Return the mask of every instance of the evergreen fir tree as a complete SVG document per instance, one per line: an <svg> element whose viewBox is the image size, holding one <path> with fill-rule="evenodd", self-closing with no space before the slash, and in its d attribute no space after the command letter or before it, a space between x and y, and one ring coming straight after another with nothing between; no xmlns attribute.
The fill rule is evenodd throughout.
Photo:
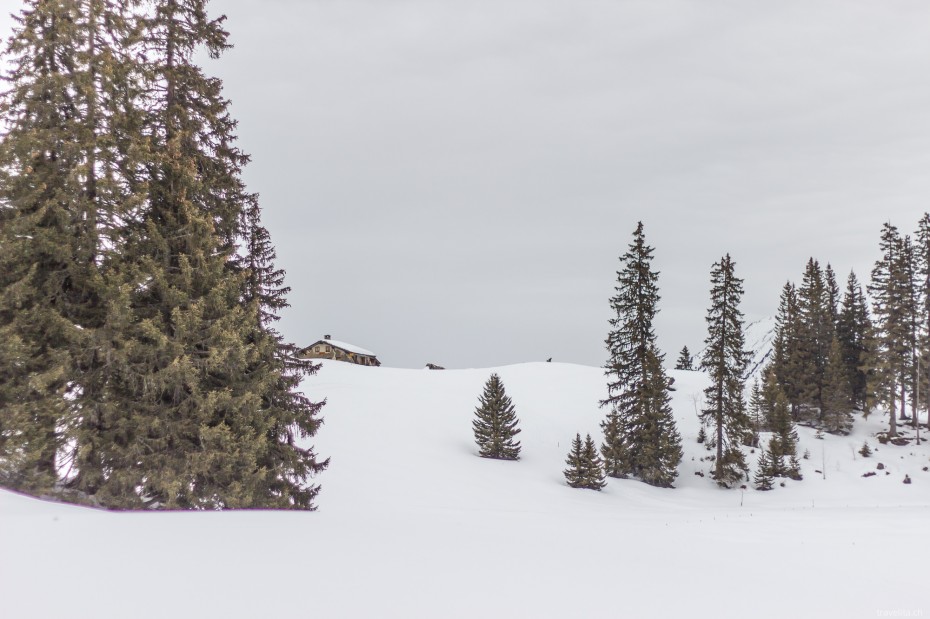
<svg viewBox="0 0 930 619"><path fill-rule="evenodd" d="M850 386L854 406L864 411L867 399L867 376L864 368L868 353L866 345L871 323L867 302L855 273L851 271L847 281L847 285L837 323L837 336L840 345L847 382Z"/></svg>
<svg viewBox="0 0 930 619"><path fill-rule="evenodd" d="M576 438L572 441L572 447L566 461L568 468L563 471L568 485L574 488L582 488L600 490L606 485L601 461L598 455L596 446L590 435L587 436L583 446L580 438L580 434L576 434Z"/></svg>
<svg viewBox="0 0 930 619"><path fill-rule="evenodd" d="M480 457L507 460L519 460L521 444L513 439L520 431L514 407L510 398L506 394L504 386L497 373L491 375L485 385L483 393L479 398L479 404L475 412L476 417L473 421L473 428Z"/></svg>
<svg viewBox="0 0 930 619"><path fill-rule="evenodd" d="M46 2L31 0L15 19L17 25L5 53L11 69L0 104L0 115L7 127L0 140L0 341L0 407L5 411L0 426L0 466L10 486L29 492L49 492L58 481L58 462L70 457L65 448L94 395L87 375L96 370L94 336L104 317L100 254L107 228L121 214L116 207L129 201L117 185L100 175L119 165L113 154L123 121L113 101L126 92L117 54L112 53L111 38L124 35L121 5L101 0ZM103 28L102 11L115 15Z"/></svg>
<svg viewBox="0 0 930 619"><path fill-rule="evenodd" d="M874 325L869 343L868 371L871 381L868 389L874 400L871 404L886 405L889 411L889 437L897 437L897 422L895 416L899 386L902 390L901 377L906 375L910 355L907 346L910 326L905 306L906 292L901 268L904 243L896 227L887 222L883 227L880 242L881 257L875 264L869 289L873 303Z"/></svg>
<svg viewBox="0 0 930 619"><path fill-rule="evenodd" d="M916 397L917 359L920 337L919 308L920 304L917 279L918 275L917 257L910 236L904 236L901 252L897 267L902 289L902 308L905 324L904 330L905 344L908 353L902 364L900 382L900 419L906 419L905 406L907 399L905 392L909 393L910 397L911 410L915 411L917 407ZM912 415L912 426L916 427L916 415Z"/></svg>
<svg viewBox="0 0 930 619"><path fill-rule="evenodd" d="M760 443L760 432L765 431L767 427L766 413L766 409L759 379L755 378L750 393L748 408L748 414L750 425L750 431L744 444L750 447L758 447Z"/></svg>
<svg viewBox="0 0 930 619"><path fill-rule="evenodd" d="M567 457L566 462L568 468L563 471L567 484L573 488L583 488L586 481L586 466L580 433L577 433L571 444L571 449Z"/></svg>
<svg viewBox="0 0 930 619"><path fill-rule="evenodd" d="M834 331L836 328L839 316L840 298L840 290L837 282L836 275L831 265L828 263L824 271L824 281L827 312Z"/></svg>
<svg viewBox="0 0 930 619"><path fill-rule="evenodd" d="M743 399L743 382L747 364L747 356L744 346L743 317L739 304L743 293L742 280L735 276L734 264L730 256L726 255L718 262L714 264L711 273L711 304L707 314L708 334L702 360L702 367L709 375L712 384L704 391L705 407L702 411L702 418L710 423L716 440L716 455L713 476L719 485L726 487L742 478L747 468L744 457L739 447L744 436L751 430Z"/></svg>
<svg viewBox="0 0 930 619"><path fill-rule="evenodd" d="M318 407L295 390L302 371L286 353L287 349L265 324L260 312L277 306L266 296L249 299L249 278L257 275L236 253L238 242L248 241L244 222L252 199L241 182L241 170L249 158L235 147L234 125L219 80L207 77L194 62L194 54L203 48L214 58L228 47L221 20L208 19L204 0L157 0L149 6L136 59L145 108L139 133L148 143L134 145L141 158L133 185L145 197L123 231L123 250L110 275L108 320L112 326L110 371L100 395L96 428L79 443L81 476L105 506L120 508L153 507L207 509L242 507L310 507L318 488L306 485L308 477L327 464L316 462L311 449L296 446L296 439L311 436L319 424ZM266 278L267 293L282 290ZM275 271L265 256L256 260Z"/></svg>
<svg viewBox="0 0 930 619"><path fill-rule="evenodd" d="M799 376L801 380L801 418L810 422L822 421L823 409L823 394L826 366L835 329L834 311L831 307L831 295L818 262L811 258L806 267L802 283L798 291L798 300L800 332L800 361Z"/></svg>
<svg viewBox="0 0 930 619"><path fill-rule="evenodd" d="M704 444L707 439L706 429L703 424L700 427L696 440L698 444Z"/></svg>
<svg viewBox="0 0 930 619"><path fill-rule="evenodd" d="M772 475L776 477L786 477L797 480L801 480L800 465L797 459L797 451L798 435L790 414L790 406L784 394L774 381L766 381L763 392L768 409L772 433L768 446L768 451L770 455Z"/></svg>
<svg viewBox="0 0 930 619"><path fill-rule="evenodd" d="M803 393L802 332L797 293L794 285L789 282L783 286L776 316L775 332L772 359L769 365L779 386L790 402L793 416L798 418Z"/></svg>
<svg viewBox="0 0 930 619"><path fill-rule="evenodd" d="M603 457L604 470L607 476L617 478L626 478L630 471L630 454L624 439L626 433L621 417L615 410L611 410L600 424L603 434L603 442L600 449Z"/></svg>
<svg viewBox="0 0 930 619"><path fill-rule="evenodd" d="M314 509L313 501L319 491L319 485L309 485L309 479L326 468L330 460L318 462L312 447L299 444L296 439L306 439L314 435L322 422L318 416L323 404L313 402L299 390L302 378L317 373L319 365L298 357L298 347L285 341L271 325L279 319L279 312L289 306L285 297L291 289L284 285L285 272L275 267L276 254L268 232L261 222L261 211L256 196L249 196L245 225L247 254L242 259L247 267L243 293L243 304L254 319L254 329L249 338L255 352L252 372L264 372L267 378L258 384L262 398L260 412L270 431L257 458L259 467L268 474L261 492L255 497L255 504L267 507Z"/></svg>
<svg viewBox="0 0 930 619"><path fill-rule="evenodd" d="M618 285L610 304L616 316L610 320L611 330L606 341L609 357L605 370L609 378L607 398L600 403L611 410L602 424L605 441L601 448L608 475L618 477L632 476L652 485L671 486L677 474L677 466L681 459L681 440L674 423L670 405L670 382L662 366L663 357L658 349L652 323L657 311L658 294L657 283L658 273L651 270L653 249L645 243L642 223L639 223L628 251L621 257L622 269L618 274Z"/></svg>
<svg viewBox="0 0 930 619"><path fill-rule="evenodd" d="M256 197L246 192L239 174L248 157L235 147L234 125L219 80L207 78L193 62L195 52L204 48L214 57L227 47L222 21L208 19L204 0L156 0L143 6L135 0L93 0L51 2L29 1L7 52L13 69L0 108L9 129L0 140L0 403L0 474L9 484L28 491L47 491L56 481L58 463L69 466L68 485L110 508L312 507L318 489L308 479L325 466L303 442L319 428L319 406L297 391L301 377L316 370L269 326L286 302L282 271L275 269L273 248L260 220Z"/></svg>
<svg viewBox="0 0 930 619"><path fill-rule="evenodd" d="M834 338L831 349L825 373L825 381L823 395L823 404L824 408L822 418L824 428L828 433L847 435L851 432L853 421L852 413L853 407L853 402L842 351L838 338Z"/></svg>
<svg viewBox="0 0 930 619"><path fill-rule="evenodd" d="M674 420L671 407L671 382L662 367L661 360L653 350L647 355L644 378L646 379L641 388L637 413L630 419L628 439L634 450L633 466L633 475L649 485L661 487L671 487L678 474L677 467L682 458L681 439Z"/></svg>
<svg viewBox="0 0 930 619"><path fill-rule="evenodd" d="M768 491L774 489L774 469L772 456L768 451L763 449L758 460L757 470L753 479L756 489L764 491Z"/></svg>
<svg viewBox="0 0 930 619"><path fill-rule="evenodd" d="M675 367L676 370L693 371L693 366L694 358L691 354L687 346L684 346L681 351Z"/></svg>
<svg viewBox="0 0 930 619"><path fill-rule="evenodd" d="M755 378L750 393L748 410L750 421L756 434L768 430L769 424L767 417L767 412L760 382L758 378Z"/></svg>

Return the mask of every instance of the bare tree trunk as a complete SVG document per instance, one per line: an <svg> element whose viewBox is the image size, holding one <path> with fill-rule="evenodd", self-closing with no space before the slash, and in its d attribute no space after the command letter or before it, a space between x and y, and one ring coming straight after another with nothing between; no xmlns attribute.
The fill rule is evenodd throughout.
<svg viewBox="0 0 930 619"><path fill-rule="evenodd" d="M899 420L906 420L906 398L905 381L902 377L900 388L900 393Z"/></svg>
<svg viewBox="0 0 930 619"><path fill-rule="evenodd" d="M889 414L889 424L890 422L888 437L897 437L897 427L895 413L895 405L896 387L892 384L890 391Z"/></svg>
<svg viewBox="0 0 930 619"><path fill-rule="evenodd" d="M918 426L918 409L919 405L918 396L919 387L917 387L917 380L915 375L914 387L916 388L912 392L912 400L911 404L912 410L912 427L916 429Z"/></svg>

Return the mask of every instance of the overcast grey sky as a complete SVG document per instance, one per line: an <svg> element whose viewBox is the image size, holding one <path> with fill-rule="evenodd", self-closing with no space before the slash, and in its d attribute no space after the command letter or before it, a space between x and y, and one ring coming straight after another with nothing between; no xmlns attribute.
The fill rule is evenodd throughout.
<svg viewBox="0 0 930 619"><path fill-rule="evenodd" d="M843 284L851 267L865 280L876 256L879 227L887 220L910 232L930 202L930 2L914 1L554 0L212 0L212 11L226 14L235 49L204 68L224 80L244 150L254 156L245 180L259 194L293 293L281 329L294 341L307 345L325 333L375 351L388 366L478 367L547 359L601 366L616 269L639 219L655 252L662 298L657 326L661 346L672 362L681 346L702 347L710 265L729 251L747 288L743 308L749 320L773 314L782 283L799 278L808 256L833 264Z"/></svg>

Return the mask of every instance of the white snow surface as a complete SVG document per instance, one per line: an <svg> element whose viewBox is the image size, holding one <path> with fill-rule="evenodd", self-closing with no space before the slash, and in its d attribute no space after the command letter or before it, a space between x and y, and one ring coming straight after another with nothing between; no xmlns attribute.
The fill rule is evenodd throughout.
<svg viewBox="0 0 930 619"><path fill-rule="evenodd" d="M0 618L91 619L190 617L247 618L265 617L532 618L632 617L740 618L920 616L930 614L930 601L925 590L930 512L930 477L927 447L879 445L870 436L885 426L880 417L857 421L854 435L816 440L811 429L801 428L804 480L767 492L718 489L709 478L704 446L695 443L698 426L695 415L705 378L698 372L675 372L674 408L686 451L675 490L653 488L633 480L611 480L603 492L569 489L561 475L569 445L576 432L598 436L605 380L599 368L542 362L497 368L433 372L368 367L325 361L319 374L304 383L312 398L327 398L324 425L313 443L333 463L318 480L323 485L317 512L115 513L57 504L0 491ZM520 416L522 459L516 463L478 458L471 427L476 399L492 370L500 374ZM866 438L877 452L867 460L856 452ZM862 478L881 461L889 473Z"/></svg>

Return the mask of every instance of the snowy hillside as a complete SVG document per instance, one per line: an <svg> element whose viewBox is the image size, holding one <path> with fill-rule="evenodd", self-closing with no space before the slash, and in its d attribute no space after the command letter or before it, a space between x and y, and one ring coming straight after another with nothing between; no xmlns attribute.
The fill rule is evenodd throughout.
<svg viewBox="0 0 930 619"><path fill-rule="evenodd" d="M747 323L745 330L745 345L750 354L748 366L748 374L750 378L758 377L761 381L762 371L768 362L772 353L776 322L773 316Z"/></svg>
<svg viewBox="0 0 930 619"><path fill-rule="evenodd" d="M882 419L857 420L854 435L816 440L811 430L799 428L804 479L768 492L717 489L709 478L705 448L695 442L703 374L675 371L674 408L686 451L675 489L656 489L634 481L611 480L603 492L570 489L561 474L574 433L598 435L605 381L601 369L554 363L452 371L400 370L327 362L305 387L314 398L327 397L324 427L314 442L321 454L333 457L315 513L103 513L0 492L0 616L13 618L334 617L875 617L877 612L904 610L930 612L921 586L930 498L929 448L882 446L868 438L876 454L866 459L856 453L864 440L884 427ZM493 370L500 374L521 420L522 459L516 463L477 458L471 432L472 414L483 384Z"/></svg>
<svg viewBox="0 0 930 619"><path fill-rule="evenodd" d="M776 322L775 317L767 317L748 322L745 326L744 336L745 340L745 350L749 352L746 376L750 384L755 377L761 380L763 370L766 366L773 352ZM700 349L695 356L695 367L699 366L704 349Z"/></svg>

